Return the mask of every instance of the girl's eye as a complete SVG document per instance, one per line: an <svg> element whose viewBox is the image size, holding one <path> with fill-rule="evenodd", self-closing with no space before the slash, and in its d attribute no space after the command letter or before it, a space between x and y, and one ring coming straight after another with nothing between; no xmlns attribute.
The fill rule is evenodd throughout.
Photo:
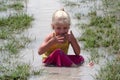
<svg viewBox="0 0 120 80"><path fill-rule="evenodd" d="M69 29L66 27L62 28L65 29Z"/></svg>
<svg viewBox="0 0 120 80"><path fill-rule="evenodd" d="M64 30L69 28L67 27L62 27L56 26L58 27L54 27L59 30L61 29L65 29Z"/></svg>
<svg viewBox="0 0 120 80"><path fill-rule="evenodd" d="M58 29L62 29L59 27L55 28Z"/></svg>

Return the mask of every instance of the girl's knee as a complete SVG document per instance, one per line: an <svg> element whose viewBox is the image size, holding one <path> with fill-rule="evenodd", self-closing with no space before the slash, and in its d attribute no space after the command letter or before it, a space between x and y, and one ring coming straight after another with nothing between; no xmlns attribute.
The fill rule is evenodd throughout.
<svg viewBox="0 0 120 80"><path fill-rule="evenodd" d="M59 54L63 52L61 49L57 49L53 51L52 54Z"/></svg>

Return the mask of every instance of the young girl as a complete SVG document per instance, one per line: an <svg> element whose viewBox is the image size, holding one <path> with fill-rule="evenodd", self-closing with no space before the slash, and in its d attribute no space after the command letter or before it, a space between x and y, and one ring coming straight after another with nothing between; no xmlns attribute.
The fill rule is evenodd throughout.
<svg viewBox="0 0 120 80"><path fill-rule="evenodd" d="M73 34L71 30L69 33L70 25L70 17L68 13L63 10L58 10L53 14L52 21L52 25L51 23L52 29L55 31L51 33L46 37L46 38L40 47L38 51L39 54L42 55L43 59L43 64L44 62L46 66L52 65L61 67L63 66L67 67L80 65L84 62L84 58L80 55L80 45L79 47L78 43ZM68 55L67 52L68 52L69 44L71 44L74 51L75 55Z"/></svg>

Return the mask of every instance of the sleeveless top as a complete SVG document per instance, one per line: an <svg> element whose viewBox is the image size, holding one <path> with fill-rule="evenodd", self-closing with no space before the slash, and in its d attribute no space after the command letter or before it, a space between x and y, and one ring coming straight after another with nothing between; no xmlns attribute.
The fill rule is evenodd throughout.
<svg viewBox="0 0 120 80"><path fill-rule="evenodd" d="M54 50L59 49L63 50L65 54L67 54L69 46L69 42L67 41L63 42L65 43L58 43L53 45L48 49L50 50L48 50L44 53L42 54L42 58L45 59L51 54Z"/></svg>

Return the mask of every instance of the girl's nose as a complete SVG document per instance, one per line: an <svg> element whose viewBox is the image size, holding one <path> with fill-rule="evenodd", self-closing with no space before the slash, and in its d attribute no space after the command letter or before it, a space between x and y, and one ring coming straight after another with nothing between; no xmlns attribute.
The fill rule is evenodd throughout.
<svg viewBox="0 0 120 80"><path fill-rule="evenodd" d="M65 31L63 30L60 31L61 34L65 34Z"/></svg>

